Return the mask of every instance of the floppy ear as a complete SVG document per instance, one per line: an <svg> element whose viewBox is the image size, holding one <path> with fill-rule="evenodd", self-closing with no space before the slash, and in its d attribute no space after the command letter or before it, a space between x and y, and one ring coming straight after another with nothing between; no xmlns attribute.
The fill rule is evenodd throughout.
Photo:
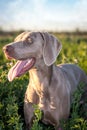
<svg viewBox="0 0 87 130"><path fill-rule="evenodd" d="M49 66L53 64L56 60L56 59L60 52L62 47L62 44L56 39L57 38L52 35L46 32L44 34L43 32L44 41L43 54L44 61L47 66Z"/></svg>

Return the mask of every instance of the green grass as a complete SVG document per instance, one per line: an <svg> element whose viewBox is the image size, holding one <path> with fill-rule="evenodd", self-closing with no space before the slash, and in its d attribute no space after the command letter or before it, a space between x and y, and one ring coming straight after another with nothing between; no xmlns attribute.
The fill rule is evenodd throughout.
<svg viewBox="0 0 87 130"><path fill-rule="evenodd" d="M25 130L25 125L23 111L23 104L24 94L26 90L28 82L28 73L23 76L20 78L16 79L12 82L9 82L7 79L7 74L11 66L10 63L11 61L6 60L2 51L2 47L6 44L7 44L13 41L15 35L4 36L0 36L0 130ZM86 35L82 35L76 34L77 35L70 34L64 35L66 34L57 34L58 33L55 34L62 43L63 45L62 51L61 52L57 59L56 64L65 63L73 63L79 65L86 73L87 75L87 33ZM83 97L84 102L82 105L80 102L81 96L84 92L83 90L84 85L82 84L80 84L77 91L74 95L74 100L72 105L71 110L70 118L66 121L61 121L61 125L63 128L63 130L87 130L87 99L86 101L87 95ZM47 126L41 123L39 123L39 121L41 118L41 113L36 106L33 106L37 109L35 109L35 113L36 117L33 124L32 130L54 130L54 127L50 126Z"/></svg>

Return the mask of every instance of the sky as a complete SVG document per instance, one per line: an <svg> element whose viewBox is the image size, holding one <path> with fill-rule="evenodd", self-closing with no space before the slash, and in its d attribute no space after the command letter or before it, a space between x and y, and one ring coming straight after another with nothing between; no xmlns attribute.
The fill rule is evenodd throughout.
<svg viewBox="0 0 87 130"><path fill-rule="evenodd" d="M22 29L27 30L41 30L58 31L70 31L78 29L84 31L86 31L87 29L87 0L0 0L0 28L4 30L18 30Z"/></svg>

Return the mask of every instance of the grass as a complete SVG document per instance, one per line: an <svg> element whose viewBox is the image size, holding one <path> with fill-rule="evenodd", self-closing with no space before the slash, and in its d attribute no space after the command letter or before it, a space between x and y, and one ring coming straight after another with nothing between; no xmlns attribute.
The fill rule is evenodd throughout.
<svg viewBox="0 0 87 130"><path fill-rule="evenodd" d="M11 35L6 35L0 36L0 130L25 130L25 125L23 111L23 104L24 94L26 90L28 82L28 73L24 75L20 78L16 79L12 82L8 82L7 78L7 74L11 66L12 62L10 64L10 61L6 60L2 51L2 47L6 44L12 42L16 34L9 34ZM56 64L65 63L73 63L79 65L86 73L87 75L87 34L79 34L77 33L76 35L72 33L68 34L60 34L56 33L53 35L56 35L61 42L62 42L63 46L62 50L60 54L57 59ZM85 92L84 85L83 83L79 85L78 89L75 93L74 95L74 99L73 103L71 107L71 113L69 119L66 121L62 121L60 122L62 127L63 127L63 130L87 130L87 88ZM50 126L47 126L43 124L39 121L41 118L42 113L40 111L37 106L33 106L35 107L35 113L36 117L34 121L33 122L32 130L54 130L54 127Z"/></svg>

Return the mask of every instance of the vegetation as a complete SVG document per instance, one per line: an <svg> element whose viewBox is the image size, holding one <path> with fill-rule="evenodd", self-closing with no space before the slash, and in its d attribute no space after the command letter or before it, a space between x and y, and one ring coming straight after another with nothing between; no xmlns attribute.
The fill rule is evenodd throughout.
<svg viewBox="0 0 87 130"><path fill-rule="evenodd" d="M23 111L23 104L24 94L26 90L28 82L28 73L24 75L20 78L16 79L12 82L9 82L7 79L7 74L9 69L14 63L14 61L10 61L6 60L3 53L2 48L4 45L9 43L13 41L14 37L18 34L18 32L12 33L3 33L3 35L0 31L0 130L25 130L25 125ZM60 54L57 59L56 64L65 63L73 63L79 65L86 73L87 75L87 33L82 33L78 32L80 33L54 33L54 35L58 37L58 38L61 42L63 44L63 48ZM71 109L71 113L69 119L66 121L61 121L61 126L63 129L64 130L87 130L87 88L83 87L86 86L82 83L83 84L80 84L77 91L76 91L74 95L74 100ZM54 130L54 127L50 126L47 126L43 124L39 121L41 118L42 113L41 112L36 105L35 108L35 113L36 117L33 122L32 130Z"/></svg>

